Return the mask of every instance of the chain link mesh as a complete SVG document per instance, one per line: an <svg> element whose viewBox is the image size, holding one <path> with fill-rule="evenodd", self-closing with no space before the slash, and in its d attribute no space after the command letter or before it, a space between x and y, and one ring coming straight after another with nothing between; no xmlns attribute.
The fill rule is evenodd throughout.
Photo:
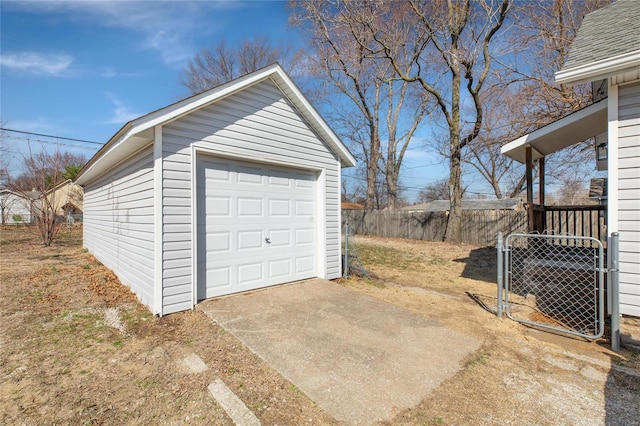
<svg viewBox="0 0 640 426"><path fill-rule="evenodd" d="M343 228L342 243L343 241L343 277L353 276L362 277L366 277L370 275L364 267L361 260L356 239L355 228L346 224Z"/></svg>
<svg viewBox="0 0 640 426"><path fill-rule="evenodd" d="M507 289L506 314L514 320L533 325L540 326L592 338L602 336L602 288L600 267L602 247L597 240L581 237L527 234L515 234L507 237L506 246L508 255L506 266Z"/></svg>

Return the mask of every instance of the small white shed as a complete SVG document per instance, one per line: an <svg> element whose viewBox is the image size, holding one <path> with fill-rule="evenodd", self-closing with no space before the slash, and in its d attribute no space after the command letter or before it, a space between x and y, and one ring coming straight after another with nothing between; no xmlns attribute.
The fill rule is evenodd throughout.
<svg viewBox="0 0 640 426"><path fill-rule="evenodd" d="M32 211L34 201L23 195L8 189L0 189L0 204L1 224L12 224L31 223L32 219Z"/></svg>
<svg viewBox="0 0 640 426"><path fill-rule="evenodd" d="M121 279L153 313L161 315L190 309L199 301L207 298L315 277L331 279L341 276L340 182L341 168L355 166L355 159L277 63L134 120L121 128L86 165L76 181L84 187L84 246Z"/></svg>

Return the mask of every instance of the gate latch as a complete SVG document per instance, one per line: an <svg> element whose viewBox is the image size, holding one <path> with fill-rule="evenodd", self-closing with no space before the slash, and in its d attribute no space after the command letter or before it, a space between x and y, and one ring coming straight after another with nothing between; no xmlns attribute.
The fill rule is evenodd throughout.
<svg viewBox="0 0 640 426"><path fill-rule="evenodd" d="M270 238L268 236L267 238L266 236L265 241L267 244L271 244Z"/></svg>

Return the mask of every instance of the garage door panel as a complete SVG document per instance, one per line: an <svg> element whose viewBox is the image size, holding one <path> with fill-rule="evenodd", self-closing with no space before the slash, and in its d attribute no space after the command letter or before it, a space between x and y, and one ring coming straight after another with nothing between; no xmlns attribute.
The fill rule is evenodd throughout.
<svg viewBox="0 0 640 426"><path fill-rule="evenodd" d="M230 169L230 165L220 162L208 162L208 165L206 169L204 169L204 174L205 180L229 182L231 179Z"/></svg>
<svg viewBox="0 0 640 426"><path fill-rule="evenodd" d="M207 286L212 289L229 288L231 287L231 266L223 266L225 267L211 268L207 268Z"/></svg>
<svg viewBox="0 0 640 426"><path fill-rule="evenodd" d="M247 217L264 216L263 205L263 199L259 198L237 197L237 216L240 218Z"/></svg>
<svg viewBox="0 0 640 426"><path fill-rule="evenodd" d="M313 272L315 268L315 256L302 256L295 259L296 269L296 274L304 274Z"/></svg>
<svg viewBox="0 0 640 426"><path fill-rule="evenodd" d="M314 240L314 228L299 228L295 230L295 245L309 244L313 244Z"/></svg>
<svg viewBox="0 0 640 426"><path fill-rule="evenodd" d="M206 203L205 207L207 216L215 216L230 217L231 211L231 197L227 196L210 196L206 198Z"/></svg>
<svg viewBox="0 0 640 426"><path fill-rule="evenodd" d="M199 240L199 276L205 281L199 283L199 298L213 297L312 277L316 276L315 184L317 175L312 172L230 160L199 160L199 176L205 177L203 188L198 183L199 205L199 235L205 236Z"/></svg>
<svg viewBox="0 0 640 426"><path fill-rule="evenodd" d="M268 232L270 244L269 242L269 250L271 250L280 247L286 247L288 248L292 246L291 233L291 229L275 229Z"/></svg>
<svg viewBox="0 0 640 426"><path fill-rule="evenodd" d="M269 278L271 279L283 277L288 277L292 275L292 267L291 269L292 260L289 258L285 258L283 259L269 260Z"/></svg>
<svg viewBox="0 0 640 426"><path fill-rule="evenodd" d="M239 165L237 175L237 184L247 184L251 186L262 185L263 179L262 172L262 168L258 166Z"/></svg>
<svg viewBox="0 0 640 426"><path fill-rule="evenodd" d="M207 233L205 238L207 250L209 252L219 253L222 252L231 252L231 232L214 232L212 233Z"/></svg>
<svg viewBox="0 0 640 426"><path fill-rule="evenodd" d="M291 200L285 199L269 199L268 202L269 207L268 214L270 217L277 216L284 216L289 217L291 214Z"/></svg>
<svg viewBox="0 0 640 426"><path fill-rule="evenodd" d="M261 249L263 248L264 241L262 236L263 234L262 230L249 230L245 231L237 231L237 243L238 241L237 249L239 252L243 251Z"/></svg>
<svg viewBox="0 0 640 426"><path fill-rule="evenodd" d="M307 218L313 216L314 211L313 206L313 201L309 200L295 200L295 217L303 217Z"/></svg>
<svg viewBox="0 0 640 426"><path fill-rule="evenodd" d="M238 272L238 283L240 287L245 286L248 284L259 283L264 281L264 277L263 270L264 262L260 260L252 263L239 264L237 268Z"/></svg>
<svg viewBox="0 0 640 426"><path fill-rule="evenodd" d="M282 187L290 187L290 172L285 170L277 169L268 169L269 176L268 177L268 182L269 186Z"/></svg>
<svg viewBox="0 0 640 426"><path fill-rule="evenodd" d="M315 180L315 175L311 173L301 172L297 172L294 174L295 180L295 186L298 188L304 188L309 189L313 188Z"/></svg>

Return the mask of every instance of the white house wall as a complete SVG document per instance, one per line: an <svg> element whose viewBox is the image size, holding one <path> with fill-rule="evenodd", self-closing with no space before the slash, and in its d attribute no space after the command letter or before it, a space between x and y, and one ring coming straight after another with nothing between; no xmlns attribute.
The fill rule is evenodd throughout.
<svg viewBox="0 0 640 426"><path fill-rule="evenodd" d="M4 219L3 217L2 223L14 224L19 223L31 223L31 202L25 198L21 196L8 191L0 194L1 202L5 209L3 213ZM17 221L13 219L18 216L21 218Z"/></svg>
<svg viewBox="0 0 640 426"><path fill-rule="evenodd" d="M618 207L618 231L620 235L620 313L640 316L640 81L633 84L619 86L618 91Z"/></svg>
<svg viewBox="0 0 640 426"><path fill-rule="evenodd" d="M143 303L151 308L153 306L154 218L153 146L150 145L114 168L100 178L85 185L84 199L85 203L84 220L84 246L103 264L114 271L123 284L129 286Z"/></svg>
<svg viewBox="0 0 640 426"><path fill-rule="evenodd" d="M337 158L306 124L272 81L268 80L257 84L163 126L162 142L163 152L163 229L164 235L163 250L163 314L191 308L193 300L192 205L192 144L216 154L283 164L294 164L311 168L324 168L325 186L324 190L326 217L325 277L331 279L340 276L340 235L339 184L340 164Z"/></svg>

